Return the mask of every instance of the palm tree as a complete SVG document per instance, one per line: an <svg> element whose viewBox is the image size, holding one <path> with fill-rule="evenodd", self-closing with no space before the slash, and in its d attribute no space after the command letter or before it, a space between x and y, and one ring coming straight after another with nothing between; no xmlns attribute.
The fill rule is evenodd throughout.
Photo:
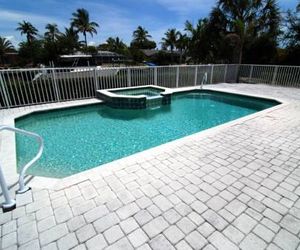
<svg viewBox="0 0 300 250"><path fill-rule="evenodd" d="M280 17L279 9L275 0L263 0L247 1L225 0L218 0L218 6L226 17L229 25L228 33L234 33L238 35L239 39L239 63L242 63L243 51L246 39L253 40L254 37L262 33L269 34L272 39L275 41L279 33L279 29Z"/></svg>
<svg viewBox="0 0 300 250"><path fill-rule="evenodd" d="M207 29L208 20L206 19L199 19L197 23L194 28L192 23L188 21L186 21L185 26L185 30L190 38L191 40L195 40L199 39L204 32L205 34L205 30Z"/></svg>
<svg viewBox="0 0 300 250"><path fill-rule="evenodd" d="M245 38L248 27L252 26L257 16L258 11L262 4L262 0L238 2L234 0L219 0L218 5L225 14L230 25L231 31L237 34L240 40L239 43L240 44L239 49L239 63L243 62L242 61L243 49L244 48Z"/></svg>
<svg viewBox="0 0 300 250"><path fill-rule="evenodd" d="M276 38L280 33L280 24L282 20L280 12L280 10L276 1L277 0L267 0L265 4L262 7L261 16L260 14L259 20L257 24L261 31L265 33L270 37L276 40Z"/></svg>
<svg viewBox="0 0 300 250"><path fill-rule="evenodd" d="M21 32L21 35L25 34L27 38L27 42L30 43L34 40L36 35L37 35L38 31L30 22L23 21L22 23L18 23L19 26L18 26L16 30Z"/></svg>
<svg viewBox="0 0 300 250"><path fill-rule="evenodd" d="M137 43L142 43L148 40L148 38L151 38L152 37L146 29L140 26L138 26L136 30L133 33L133 41Z"/></svg>
<svg viewBox="0 0 300 250"><path fill-rule="evenodd" d="M0 38L0 62L2 63L4 62L4 58L5 54L14 50L14 46L12 45L11 41L5 38L1 37Z"/></svg>
<svg viewBox="0 0 300 250"><path fill-rule="evenodd" d="M96 28L100 26L95 22L91 22L90 20L88 11L82 8L83 9L77 9L77 11L72 14L73 18L71 18L71 26L75 28L76 31L82 33L84 37L85 45L87 48L87 33L88 33L92 36L94 35L92 34L97 34L97 32Z"/></svg>
<svg viewBox="0 0 300 250"><path fill-rule="evenodd" d="M58 28L57 24L53 23L54 24L51 24L50 23L46 25L45 29L47 30L44 35L46 39L48 39L52 42L54 42L58 37L60 33Z"/></svg>
<svg viewBox="0 0 300 250"><path fill-rule="evenodd" d="M118 37L114 38L113 37L109 37L106 41L107 49L110 51L119 53L123 51L126 47L126 46L122 40Z"/></svg>
<svg viewBox="0 0 300 250"><path fill-rule="evenodd" d="M226 16L220 8L214 7L211 12L208 18L208 22L206 30L206 34L205 38L208 42L209 46L207 47L209 50L207 58L207 62L214 62L223 63L232 61L233 50L229 50L227 45L229 45L225 42L228 26L228 21Z"/></svg>
<svg viewBox="0 0 300 250"><path fill-rule="evenodd" d="M133 39L131 43L131 49L135 50L138 49L152 49L156 48L156 43L148 38L152 37L146 29L140 26L138 26L136 30L133 33Z"/></svg>
<svg viewBox="0 0 300 250"><path fill-rule="evenodd" d="M81 43L79 40L79 36L77 32L72 27L68 28L65 28L65 32L59 34L58 39L59 48L61 51L61 53L73 53L75 50L80 48L81 44Z"/></svg>
<svg viewBox="0 0 300 250"><path fill-rule="evenodd" d="M169 29L165 34L165 37L161 39L163 40L162 44L164 48L170 48L171 54L171 60L173 63L174 51L175 47L176 49L177 40L178 42L179 33L174 27L173 29Z"/></svg>
<svg viewBox="0 0 300 250"><path fill-rule="evenodd" d="M163 45L166 49L167 48L169 47L171 51L172 54L176 46L180 33L174 27L173 29L170 29L165 33L165 37L163 39L162 37Z"/></svg>
<svg viewBox="0 0 300 250"><path fill-rule="evenodd" d="M187 50L189 44L189 40L186 34L182 34L180 31L178 37L176 44L176 46L180 53L180 63L182 63L182 58L185 53Z"/></svg>
<svg viewBox="0 0 300 250"><path fill-rule="evenodd" d="M188 51L189 55L193 58L196 63L199 63L207 60L211 44L209 43L208 24L208 20L206 19L199 19L196 25L194 26L191 22L187 21L186 20L185 27L185 31L187 32L188 42Z"/></svg>
<svg viewBox="0 0 300 250"><path fill-rule="evenodd" d="M300 45L300 20L299 16L300 12L300 3L299 3L295 11L289 10L285 19L286 32L285 33L284 37L285 41L290 48L297 47Z"/></svg>

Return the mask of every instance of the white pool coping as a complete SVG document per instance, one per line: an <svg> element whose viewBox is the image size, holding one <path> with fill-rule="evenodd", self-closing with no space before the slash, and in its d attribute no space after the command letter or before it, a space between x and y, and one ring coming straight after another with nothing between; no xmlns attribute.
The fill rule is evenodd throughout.
<svg viewBox="0 0 300 250"><path fill-rule="evenodd" d="M169 88L167 88L154 85L144 85L140 86L135 86L129 87L117 88L101 90L97 90L97 92L112 98L120 98L129 99L127 98L136 99L140 99L147 98L147 96L142 94L140 95L124 95L116 93L113 91L126 90L130 90L148 88L152 88L160 90L162 90L163 91L159 94L166 95L171 94L174 92Z"/></svg>
<svg viewBox="0 0 300 250"><path fill-rule="evenodd" d="M33 176L30 181L29 186L35 188L46 188L55 190L64 188L71 185L82 182L88 179L93 179L96 174L108 175L112 172L125 168L130 163L143 161L145 159L152 157L163 152L168 152L177 147L193 140L199 140L204 137L211 136L223 129L243 123L245 121L264 116L273 111L284 107L290 103L286 100L280 99L273 96L265 95L249 95L242 91L225 90L214 85L214 87L206 86L203 89L251 97L268 99L277 101L281 104L237 119L199 132L143 151L131 155L93 168L62 179L51 178L47 177ZM0 145L1 162L4 168L5 176L9 186L15 184L18 179L18 174L16 171L16 155L15 134L10 132L5 132L0 138L3 139ZM34 112L35 112L80 106L96 103L101 103L101 101L94 99L87 100L84 100L60 103L55 103L43 105L38 105L17 109L8 116L3 119L3 124L11 126L15 126L15 119ZM199 89L199 87L186 87L184 88L172 89L173 93L195 90Z"/></svg>

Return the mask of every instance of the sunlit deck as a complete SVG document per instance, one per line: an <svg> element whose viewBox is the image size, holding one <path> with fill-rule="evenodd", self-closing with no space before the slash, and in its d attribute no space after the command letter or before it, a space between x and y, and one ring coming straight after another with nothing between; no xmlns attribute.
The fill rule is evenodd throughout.
<svg viewBox="0 0 300 250"><path fill-rule="evenodd" d="M300 218L300 89L243 84L219 84L205 86L205 88L270 97L284 101L282 105L208 130L128 157L53 183L47 183L35 178L28 184L34 188L25 194L17 196L17 208L11 212L0 214L2 238L1 245L3 249L40 249L69 249L75 247L79 249L201 249L266 249L295 249L299 248ZM1 111L3 121L7 121L18 112L40 108L33 106ZM44 107L67 105L72 103L45 104ZM79 104L87 101L75 101Z"/></svg>

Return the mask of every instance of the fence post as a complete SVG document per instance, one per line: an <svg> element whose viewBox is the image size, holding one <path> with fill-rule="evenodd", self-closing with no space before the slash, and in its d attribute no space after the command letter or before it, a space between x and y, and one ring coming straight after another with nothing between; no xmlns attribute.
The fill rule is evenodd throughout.
<svg viewBox="0 0 300 250"><path fill-rule="evenodd" d="M228 67L227 63L225 66L224 77L224 83L226 83L227 75Z"/></svg>
<svg viewBox="0 0 300 250"><path fill-rule="evenodd" d="M196 87L197 83L198 72L198 68L196 65L195 67L195 73L194 84Z"/></svg>
<svg viewBox="0 0 300 250"><path fill-rule="evenodd" d="M158 78L157 73L157 67L154 67L154 85L157 85L158 83L158 81L157 76Z"/></svg>
<svg viewBox="0 0 300 250"><path fill-rule="evenodd" d="M272 85L276 83L276 81L278 70L278 66L275 66L275 67L272 80Z"/></svg>
<svg viewBox="0 0 300 250"><path fill-rule="evenodd" d="M180 87L179 86L179 68L177 65L176 70L176 88Z"/></svg>
<svg viewBox="0 0 300 250"><path fill-rule="evenodd" d="M60 101L59 94L59 92L56 79L55 73L55 69L53 67L52 70L52 76L53 82L55 89L55 90L57 101Z"/></svg>
<svg viewBox="0 0 300 250"><path fill-rule="evenodd" d="M9 109L10 106L7 93L6 90L4 81L1 72L0 75L0 81L3 94L4 98L4 100L6 107L8 107Z"/></svg>
<svg viewBox="0 0 300 250"><path fill-rule="evenodd" d="M127 68L127 83L128 87L131 87L131 69L129 68Z"/></svg>
<svg viewBox="0 0 300 250"><path fill-rule="evenodd" d="M211 65L211 75L210 84L213 84L213 79L214 69L214 65Z"/></svg>
<svg viewBox="0 0 300 250"><path fill-rule="evenodd" d="M98 79L97 68L95 68L94 71L94 79L95 89L96 91L99 90L99 84Z"/></svg>
<svg viewBox="0 0 300 250"><path fill-rule="evenodd" d="M251 65L249 79L249 83L251 83L253 72L253 65Z"/></svg>

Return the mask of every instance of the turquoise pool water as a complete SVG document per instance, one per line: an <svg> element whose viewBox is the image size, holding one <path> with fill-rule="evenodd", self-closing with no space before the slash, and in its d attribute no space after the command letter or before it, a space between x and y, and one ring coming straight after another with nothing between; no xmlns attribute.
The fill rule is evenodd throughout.
<svg viewBox="0 0 300 250"><path fill-rule="evenodd" d="M178 94L172 97L172 104L156 109L136 110L112 109L102 104L92 105L82 107L36 113L20 118L16 122L16 127L39 133L44 139L45 149L41 159L27 171L33 175L60 178L68 176L141 151L218 125L276 105L274 102L212 92L193 92ZM18 166L24 165L37 151L36 142L30 139L17 135L17 158Z"/></svg>

